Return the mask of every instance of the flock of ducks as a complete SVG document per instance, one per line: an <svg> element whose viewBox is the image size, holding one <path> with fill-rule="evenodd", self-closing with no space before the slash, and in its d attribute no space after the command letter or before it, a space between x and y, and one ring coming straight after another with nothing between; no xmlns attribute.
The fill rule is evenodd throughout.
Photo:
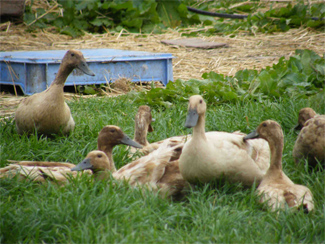
<svg viewBox="0 0 325 244"><path fill-rule="evenodd" d="M159 196L166 198L182 198L193 184L210 182L219 179L225 179L231 182L238 182L250 188L255 182L258 186L257 191L261 201L273 211L286 208L302 208L307 212L313 210L314 205L311 191L305 186L294 184L285 174L282 169L282 156L284 139L281 127L276 121L268 120L261 123L255 131L247 135L240 132L229 133L216 131L212 132L205 132L205 115L207 108L205 101L199 94L189 97L188 112L185 126L193 129L192 135L175 136L158 142L149 143L147 139L147 133L153 131L151 109L147 106L140 106L135 119L135 126L134 139L132 140L117 126L111 125L105 126L99 133L97 143L97 150L89 152L85 159L77 165L68 163L50 162L16 161L0 170L0 178L16 176L42 182L48 180L53 180L57 182L66 182L69 177L75 177L78 171L84 171L91 175L97 180L109 180L111 176L117 180L125 180L133 187L143 186L147 189L158 192ZM81 52L76 50L70 50L65 54L55 79L47 90L24 99L19 106L15 115L16 127L19 134L27 134L36 133L45 135L60 134L67 134L74 129L75 124L68 106L64 101L63 90L65 81L74 68L78 68L88 75L94 75L88 66ZM311 167L320 162L324 168L325 136L325 116L316 114L310 107L300 110L298 129L302 129L294 146L293 155L296 163L306 162L302 159L307 159ZM134 154L138 150L143 156L117 170L113 158L113 148L121 143L132 147L129 151Z"/></svg>

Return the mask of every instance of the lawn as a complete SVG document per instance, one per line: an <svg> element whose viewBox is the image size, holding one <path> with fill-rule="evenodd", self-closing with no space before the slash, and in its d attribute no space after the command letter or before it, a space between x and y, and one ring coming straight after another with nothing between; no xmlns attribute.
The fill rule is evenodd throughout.
<svg viewBox="0 0 325 244"><path fill-rule="evenodd" d="M7 243L124 243L219 243L223 242L244 243L320 243L325 241L324 223L325 201L324 188L325 184L324 173L317 171L309 172L304 165L295 166L291 152L297 135L293 128L297 122L298 111L302 108L310 106L319 113L325 114L324 96L314 96L309 98L293 99L287 97L275 100L266 99L259 101L249 100L218 104L208 104L206 131L217 130L231 132L237 130L248 133L264 120L271 119L278 121L282 126L285 137L283 160L283 170L296 183L306 185L314 193L315 211L308 214L300 212L281 211L277 213L268 212L257 201L255 186L247 189L238 184L223 183L217 182L197 187L190 192L184 201L177 202L161 199L151 192L144 192L137 189L132 189L125 183L112 180L108 182L94 182L91 176L82 175L65 186L59 187L53 183L42 185L27 181L18 181L14 179L0 179L0 186L0 243ZM134 130L134 116L140 103L135 100L133 96L123 95L118 97L78 98L68 102L76 123L75 131L68 137L43 138L20 136L16 133L13 119L0 123L1 150L0 155L0 167L7 165L7 159L20 160L33 160L66 161L78 164L88 152L96 148L98 131L104 126L110 124L118 125L132 138ZM156 120L153 125L155 131L148 136L148 140L152 142L176 135L191 133L190 129L184 128L187 105L187 101L177 101L167 108L159 106L153 107L153 116ZM131 161L128 157L127 146L121 145L114 148L114 158L117 168Z"/></svg>

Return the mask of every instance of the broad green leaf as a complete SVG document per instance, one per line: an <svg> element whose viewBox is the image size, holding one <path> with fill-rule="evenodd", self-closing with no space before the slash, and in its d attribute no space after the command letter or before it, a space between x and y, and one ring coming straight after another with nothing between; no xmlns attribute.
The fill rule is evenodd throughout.
<svg viewBox="0 0 325 244"><path fill-rule="evenodd" d="M174 27L178 26L181 22L181 19L178 13L178 7L180 3L180 1L179 0L169 1L157 0L158 3L157 8L157 13L158 13L163 24L167 27Z"/></svg>

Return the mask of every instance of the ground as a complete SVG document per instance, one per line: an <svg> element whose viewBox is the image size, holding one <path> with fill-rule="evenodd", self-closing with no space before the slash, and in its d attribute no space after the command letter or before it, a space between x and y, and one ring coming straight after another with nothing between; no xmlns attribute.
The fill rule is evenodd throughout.
<svg viewBox="0 0 325 244"><path fill-rule="evenodd" d="M26 32L26 27L24 24L16 25L10 22L0 24L0 51L39 50L73 49L100 48L107 48L168 53L173 54L173 70L174 80L179 79L187 80L192 78L196 78L200 79L203 73L212 71L226 75L234 75L238 70L247 69L261 69L278 62L279 58L283 56L288 57L292 56L296 49L310 49L323 56L325 49L325 34L308 28L292 29L287 32L282 32L270 34L257 33L254 35L244 32L225 36L218 34L209 37L199 34L199 38L208 41L212 41L222 43L227 43L226 47L211 49L199 49L165 45L160 41L184 38L183 33L199 32L197 30L207 30L211 27L206 26L177 30L170 29L161 34L134 34L123 30L119 33L91 34L87 33L81 37L75 38L65 35L57 34L52 29L45 30L41 30L31 33ZM3 91L0 97L0 116L12 116L21 98Z"/></svg>

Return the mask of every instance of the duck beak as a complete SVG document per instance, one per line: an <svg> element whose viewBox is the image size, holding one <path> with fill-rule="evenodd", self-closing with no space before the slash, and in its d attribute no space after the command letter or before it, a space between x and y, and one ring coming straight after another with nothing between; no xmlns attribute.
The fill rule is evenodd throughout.
<svg viewBox="0 0 325 244"><path fill-rule="evenodd" d="M154 130L151 124L152 123L150 123L148 127L148 132L153 132ZM156 119L154 118L152 118L151 121L152 122L155 122Z"/></svg>
<svg viewBox="0 0 325 244"><path fill-rule="evenodd" d="M132 140L125 134L124 135L124 136L121 141L121 143L127 145L137 148L142 148L143 146L136 142Z"/></svg>
<svg viewBox="0 0 325 244"><path fill-rule="evenodd" d="M254 131L250 133L243 138L244 140L245 141L249 139L252 139L260 137L259 136L259 134L255 131Z"/></svg>
<svg viewBox="0 0 325 244"><path fill-rule="evenodd" d="M81 61L79 65L76 67L85 73L86 74L91 76L95 76L94 72L89 69L89 67L85 61Z"/></svg>
<svg viewBox="0 0 325 244"><path fill-rule="evenodd" d="M196 126L199 116L197 110L195 109L191 109L187 111L189 112L188 113L187 118L185 123L185 127L190 128L194 127L195 126Z"/></svg>
<svg viewBox="0 0 325 244"><path fill-rule="evenodd" d="M300 130L304 127L300 124L297 124L294 128L294 130Z"/></svg>
<svg viewBox="0 0 325 244"><path fill-rule="evenodd" d="M93 166L92 165L90 161L91 161L90 158L87 158L85 159L77 165L70 170L73 171L80 171L88 169L92 169Z"/></svg>
<svg viewBox="0 0 325 244"><path fill-rule="evenodd" d="M152 126L151 125L150 123L148 127L148 132L153 132L154 131Z"/></svg>

